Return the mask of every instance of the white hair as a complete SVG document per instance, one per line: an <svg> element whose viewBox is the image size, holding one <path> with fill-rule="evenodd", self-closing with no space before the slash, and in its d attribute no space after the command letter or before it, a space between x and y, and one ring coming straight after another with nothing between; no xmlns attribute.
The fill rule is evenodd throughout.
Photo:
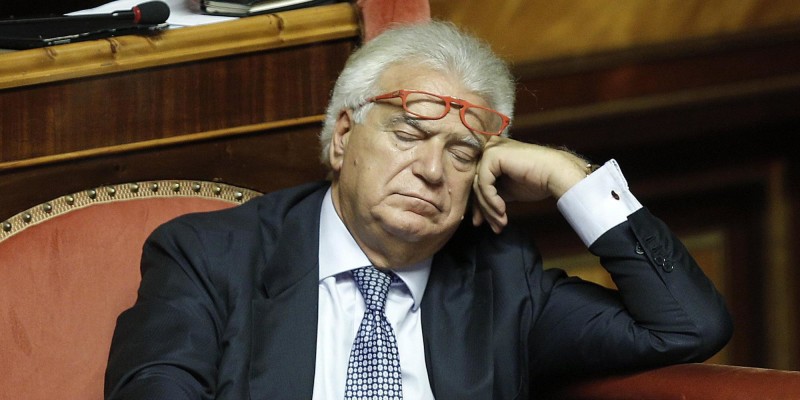
<svg viewBox="0 0 800 400"><path fill-rule="evenodd" d="M453 24L439 21L431 21L408 25L402 25L385 31L356 50L348 59L333 89L320 136L322 163L330 168L329 149L334 126L341 112L346 109L354 109L354 119L356 123L362 122L371 105L366 105L357 110L369 97L378 95L378 83L384 71L394 65L406 63L423 66L455 78L461 82L467 90L483 98L490 107L512 118L515 95L515 83L507 65L485 43L457 29ZM508 127L502 134L508 136Z"/></svg>

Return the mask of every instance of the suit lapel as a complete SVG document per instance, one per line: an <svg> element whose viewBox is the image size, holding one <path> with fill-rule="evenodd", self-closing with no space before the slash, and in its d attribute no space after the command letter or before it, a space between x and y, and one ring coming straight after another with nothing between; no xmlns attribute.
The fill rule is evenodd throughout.
<svg viewBox="0 0 800 400"><path fill-rule="evenodd" d="M272 246L265 244L267 254L273 254L266 262L263 278L263 293L253 301L253 327L250 381L250 399L291 398L312 398L315 366L318 311L318 243L320 205L325 191L321 189L290 210L280 227L278 243ZM268 238L276 232L263 232Z"/></svg>
<svg viewBox="0 0 800 400"><path fill-rule="evenodd" d="M320 206L325 192L323 188L297 204L286 216L279 232L264 232L265 237L279 237L277 244L265 244L267 254L274 254L266 263L263 278L263 294L253 301L253 332L251 361L250 398L254 400L274 398L311 398L313 394L318 316L318 243ZM433 266L422 304L422 327L429 378L435 397L443 398L491 399L493 383L492 328L492 270L476 268L474 246L459 245L462 241L454 240L434 258Z"/></svg>
<svg viewBox="0 0 800 400"><path fill-rule="evenodd" d="M475 253L465 253L470 246L460 246L452 242L434 258L433 266L422 304L422 326L429 377L435 397L439 398L492 399L493 375L492 336L492 275L490 269L476 269Z"/></svg>

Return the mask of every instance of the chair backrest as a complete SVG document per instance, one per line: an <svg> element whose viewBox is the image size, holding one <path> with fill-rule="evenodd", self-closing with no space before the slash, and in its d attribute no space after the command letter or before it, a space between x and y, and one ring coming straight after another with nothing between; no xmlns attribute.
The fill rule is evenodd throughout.
<svg viewBox="0 0 800 400"><path fill-rule="evenodd" d="M560 385L556 382L550 391L540 394L542 398L557 400L660 400L671 399L694 400L791 400L800 399L800 372L795 371L700 363L676 365L635 373L574 381L568 384Z"/></svg>
<svg viewBox="0 0 800 400"><path fill-rule="evenodd" d="M139 282L139 262L143 240L160 224L185 213L223 209L246 201L260 193L219 183L174 180L145 182L103 187L61 197L18 214L3 223L0 229L0 399L103 399L103 379L111 338L118 314L134 303Z"/></svg>

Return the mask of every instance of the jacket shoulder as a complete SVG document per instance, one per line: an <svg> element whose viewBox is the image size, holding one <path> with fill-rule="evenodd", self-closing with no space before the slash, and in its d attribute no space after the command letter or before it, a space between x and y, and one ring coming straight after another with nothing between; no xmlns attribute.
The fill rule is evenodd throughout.
<svg viewBox="0 0 800 400"><path fill-rule="evenodd" d="M316 192L323 192L328 186L328 182L314 182L265 194L252 199L243 204L220 210L214 211L190 213L175 218L163 224L159 229L167 229L176 225L203 231L253 230L262 225L273 227L280 226L288 213L297 205Z"/></svg>

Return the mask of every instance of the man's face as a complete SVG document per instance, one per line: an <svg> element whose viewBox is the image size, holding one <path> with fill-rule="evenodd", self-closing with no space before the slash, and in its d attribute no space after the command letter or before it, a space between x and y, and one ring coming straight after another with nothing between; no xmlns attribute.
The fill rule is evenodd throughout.
<svg viewBox="0 0 800 400"><path fill-rule="evenodd" d="M362 247L376 248L414 243L421 259L430 257L450 238L465 214L477 163L486 139L482 135L471 132L463 125L455 107L444 118L437 120L419 120L407 114L403 109L399 97L374 103L363 123L354 124L351 110L341 113L331 147L331 158L335 176L333 186L335 203L345 224ZM460 98L481 105L486 105L485 101L462 88L457 82L437 72L420 67L399 65L386 70L379 83L383 93L401 89L413 89Z"/></svg>

